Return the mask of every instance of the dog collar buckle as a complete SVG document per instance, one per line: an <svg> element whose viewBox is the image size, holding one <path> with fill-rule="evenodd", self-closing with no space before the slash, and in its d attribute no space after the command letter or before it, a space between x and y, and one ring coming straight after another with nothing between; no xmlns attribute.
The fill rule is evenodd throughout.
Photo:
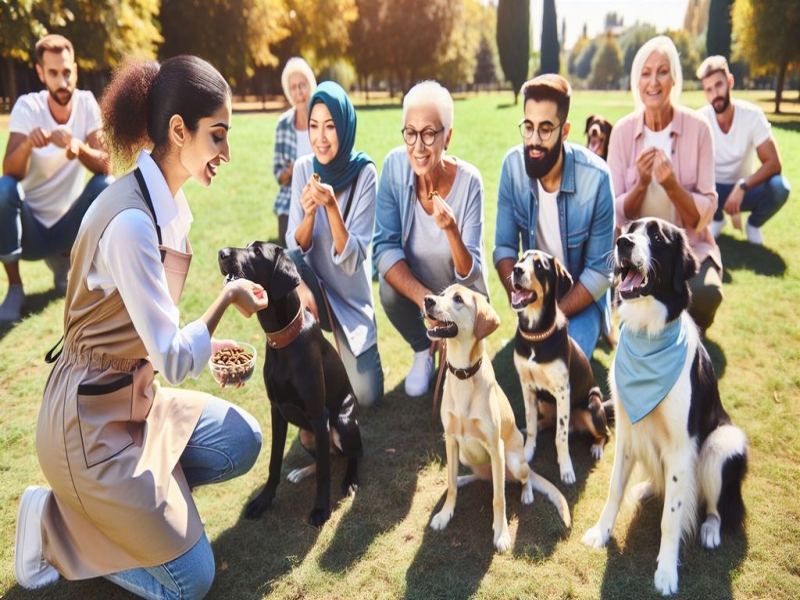
<svg viewBox="0 0 800 600"><path fill-rule="evenodd" d="M475 375L480 368L482 363L482 356L475 364L468 368L461 368L457 369L452 366L449 362L449 360L446 364L449 371L454 374L457 378L461 380L465 380Z"/></svg>
<svg viewBox="0 0 800 600"><path fill-rule="evenodd" d="M287 326L277 332L267 333L267 343L270 348L279 349L286 347L295 340L302 328L304 320L304 313L302 305L297 314Z"/></svg>

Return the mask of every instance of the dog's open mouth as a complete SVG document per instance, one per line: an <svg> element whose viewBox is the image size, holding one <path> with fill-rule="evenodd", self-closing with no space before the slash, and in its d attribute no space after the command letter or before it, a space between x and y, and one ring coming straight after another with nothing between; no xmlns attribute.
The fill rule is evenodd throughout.
<svg viewBox="0 0 800 600"><path fill-rule="evenodd" d="M532 290L528 290L515 285L511 295L511 305L514 310L521 310L537 300L538 296L537 292Z"/></svg>
<svg viewBox="0 0 800 600"><path fill-rule="evenodd" d="M649 281L645 272L642 268L635 265L628 259L622 258L618 263L616 269L616 274L619 279L617 289L620 295L624 299L632 299L646 295L649 291Z"/></svg>
<svg viewBox="0 0 800 600"><path fill-rule="evenodd" d="M427 314L426 317L428 323L427 334L430 339L452 338L456 336L458 332L458 328L456 323L452 321L441 321L434 319Z"/></svg>

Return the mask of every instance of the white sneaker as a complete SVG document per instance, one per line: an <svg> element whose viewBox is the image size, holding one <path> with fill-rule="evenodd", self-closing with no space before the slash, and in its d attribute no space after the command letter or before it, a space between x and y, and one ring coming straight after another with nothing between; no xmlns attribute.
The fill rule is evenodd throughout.
<svg viewBox="0 0 800 600"><path fill-rule="evenodd" d="M424 394L428 391L430 381L433 371L433 357L428 349L415 353L412 366L405 380L405 392L407 396L414 397L420 396Z"/></svg>
<svg viewBox="0 0 800 600"><path fill-rule="evenodd" d="M53 272L54 284L56 291L62 296L66 294L68 282L68 277L70 266L70 257L67 255L60 254L51 256L45 258L45 262L48 267Z"/></svg>
<svg viewBox="0 0 800 600"><path fill-rule="evenodd" d="M42 553L41 518L49 490L40 486L30 486L23 492L18 510L16 530L15 561L15 574L18 582L24 589L34 589L44 587L55 583L60 576L57 570L45 560Z"/></svg>
<svg viewBox="0 0 800 600"><path fill-rule="evenodd" d="M708 227L712 234L714 238L718 238L718 237L726 224L726 222L723 216L723 219L718 221L719 220L712 220Z"/></svg>
<svg viewBox="0 0 800 600"><path fill-rule="evenodd" d="M760 228L752 226L748 221L746 224L746 236L749 243L756 245L763 245L763 237Z"/></svg>
<svg viewBox="0 0 800 600"><path fill-rule="evenodd" d="M7 294L0 308L0 322L13 323L20 321L25 303L26 299L22 284L11 284L8 289Z"/></svg>

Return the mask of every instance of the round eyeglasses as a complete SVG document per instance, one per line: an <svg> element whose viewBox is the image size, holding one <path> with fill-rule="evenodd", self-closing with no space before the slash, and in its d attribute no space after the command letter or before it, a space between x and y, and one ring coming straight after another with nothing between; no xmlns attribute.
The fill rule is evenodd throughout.
<svg viewBox="0 0 800 600"><path fill-rule="evenodd" d="M549 140L555 130L563 126L563 122L556 127L549 123L541 123L538 128L535 128L532 122L524 118L518 125L521 136L526 140L532 139L534 134L537 133L539 138L543 143Z"/></svg>
<svg viewBox="0 0 800 600"><path fill-rule="evenodd" d="M413 146L417 143L417 138L420 137L424 146L429 147L435 144L436 136L445 130L444 125L441 129L437 130L430 128L426 128L421 131L417 131L410 127L406 127L401 130L405 143L409 146Z"/></svg>

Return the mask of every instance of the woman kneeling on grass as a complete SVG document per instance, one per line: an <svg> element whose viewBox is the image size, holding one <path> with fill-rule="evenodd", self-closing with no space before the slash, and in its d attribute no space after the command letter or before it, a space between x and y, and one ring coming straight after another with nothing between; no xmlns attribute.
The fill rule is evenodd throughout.
<svg viewBox="0 0 800 600"><path fill-rule="evenodd" d="M138 153L137 168L108 187L85 215L73 249L65 307L64 350L57 356L44 393L36 439L39 462L52 489L29 487L20 499L15 556L16 578L24 588L44 587L63 577L73 580L102 576L143 598L203 598L214 580L214 557L190 491L198 485L227 480L249 471L261 448L261 430L252 415L210 394L160 387L153 377L156 370L171 384L199 375L215 349L231 344L210 339L226 309L232 305L247 317L268 305L263 287L241 278L227 285L203 316L181 328L177 305L190 263L191 249L187 236L192 216L181 187L190 177L208 187L222 162L230 161L228 135L231 119L231 89L210 63L191 56L179 56L158 64L138 61L126 62L116 74L101 103L106 134L117 153L129 163Z"/></svg>

